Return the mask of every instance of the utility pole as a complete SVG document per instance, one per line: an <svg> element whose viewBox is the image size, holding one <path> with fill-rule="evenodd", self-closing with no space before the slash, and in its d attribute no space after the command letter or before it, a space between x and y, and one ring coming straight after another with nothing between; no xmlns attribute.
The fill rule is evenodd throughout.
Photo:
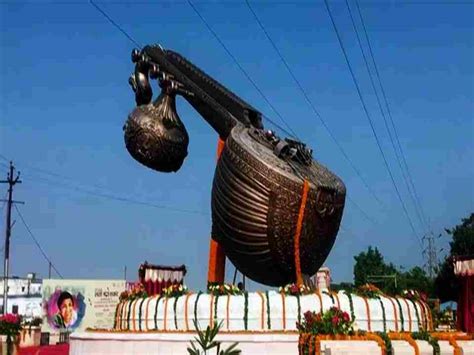
<svg viewBox="0 0 474 355"><path fill-rule="evenodd" d="M7 312L8 292L9 266L10 241L11 233L11 211L13 203L18 203L17 201L13 201L13 188L17 183L21 183L21 180L19 180L20 175L19 171L15 178L13 177L15 169L12 162L10 162L9 172L7 175L7 180L2 180L0 183L6 183L9 185L8 192L7 206L6 223L5 243L4 254L4 282L3 305L3 312L4 316Z"/></svg>
<svg viewBox="0 0 474 355"><path fill-rule="evenodd" d="M125 264L124 269L124 280L127 281L127 267Z"/></svg>
<svg viewBox="0 0 474 355"><path fill-rule="evenodd" d="M49 262L49 267L48 278L51 279L52 264L53 263Z"/></svg>

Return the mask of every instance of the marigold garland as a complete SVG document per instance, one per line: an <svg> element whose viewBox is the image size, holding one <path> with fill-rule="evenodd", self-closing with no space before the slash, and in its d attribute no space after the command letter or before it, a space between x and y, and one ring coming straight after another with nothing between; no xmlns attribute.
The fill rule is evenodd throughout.
<svg viewBox="0 0 474 355"><path fill-rule="evenodd" d="M178 295L177 297L176 295L173 306L174 318L175 329L178 329L177 318L177 314L176 310L177 306L177 302L179 298L182 295Z"/></svg>
<svg viewBox="0 0 474 355"><path fill-rule="evenodd" d="M440 355L441 352L438 340L434 337L427 331L418 331L420 332L415 332L411 334L412 338L416 340L422 340L426 341L432 346L433 350L433 355Z"/></svg>
<svg viewBox="0 0 474 355"><path fill-rule="evenodd" d="M394 296L395 301L397 304L399 309L400 315L401 331L402 332L404 332L405 331L404 326L404 318L402 309L401 304L396 296L395 298Z"/></svg>
<svg viewBox="0 0 474 355"><path fill-rule="evenodd" d="M296 282L298 286L303 285L303 280L301 271L300 252L300 239L304 217L307 197L309 189L309 183L307 179L305 179L303 185L303 190L302 195L301 202L298 215L294 240L294 250L296 277Z"/></svg>
<svg viewBox="0 0 474 355"><path fill-rule="evenodd" d="M230 299L230 295L227 295L226 310L226 326L228 331L229 329L229 320L230 316L229 315Z"/></svg>
<svg viewBox="0 0 474 355"><path fill-rule="evenodd" d="M268 291L265 291L266 302L267 320L267 325L268 329L271 329L271 325L270 308L270 302L269 295Z"/></svg>
<svg viewBox="0 0 474 355"><path fill-rule="evenodd" d="M367 320L368 328L367 328L370 333L371 330L371 324L370 309L368 301L366 297L360 296L364 301L366 306Z"/></svg>
<svg viewBox="0 0 474 355"><path fill-rule="evenodd" d="M299 354L302 355L306 354L311 355L321 355L321 341L342 341L346 340L353 341L374 341L377 343L381 350L382 355L386 355L386 343L383 338L378 335L374 333L366 333L363 335L358 334L354 335L343 335L339 334L333 335L318 335L303 333L301 333L299 338L298 345Z"/></svg>
<svg viewBox="0 0 474 355"><path fill-rule="evenodd" d="M286 327L286 311L285 298L285 294L283 293L281 293L282 301L282 318L283 328L285 331Z"/></svg>
<svg viewBox="0 0 474 355"><path fill-rule="evenodd" d="M395 332L398 332L399 327L398 326L397 306L396 306L394 301L393 301L392 297L388 296L386 296L390 301L393 307L394 315Z"/></svg>
<svg viewBox="0 0 474 355"><path fill-rule="evenodd" d="M163 329L166 330L167 328L167 314L168 302L169 298L167 297L165 297L164 312Z"/></svg>
<svg viewBox="0 0 474 355"><path fill-rule="evenodd" d="M418 345L414 339L407 333L397 333L389 332L388 334L391 340L403 340L407 342L413 347L415 354L416 355L420 355L420 353Z"/></svg>
<svg viewBox="0 0 474 355"><path fill-rule="evenodd" d="M185 297L185 324L186 330L189 330L188 310L188 302L189 298L192 294L190 291Z"/></svg>
<svg viewBox="0 0 474 355"><path fill-rule="evenodd" d="M211 294L210 301L210 307L209 309L210 313L209 318L209 322L211 329L213 326L213 319L214 321L213 312L214 307L213 309L214 294Z"/></svg>

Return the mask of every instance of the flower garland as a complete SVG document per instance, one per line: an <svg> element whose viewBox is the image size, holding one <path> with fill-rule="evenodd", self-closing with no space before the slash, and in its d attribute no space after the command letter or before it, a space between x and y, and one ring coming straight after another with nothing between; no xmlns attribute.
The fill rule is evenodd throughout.
<svg viewBox="0 0 474 355"><path fill-rule="evenodd" d="M139 309L138 321L139 323L139 331L142 331L142 327L141 325L142 321L141 317L142 319L142 306L144 302L146 299L147 298L143 298L140 304Z"/></svg>
<svg viewBox="0 0 474 355"><path fill-rule="evenodd" d="M383 332L386 333L386 313L384 305L382 298L383 297L378 296L377 299L378 299L381 306L383 319Z"/></svg>
<svg viewBox="0 0 474 355"><path fill-rule="evenodd" d="M334 296L330 293L326 291L324 291L321 293L328 295L330 298L332 302L333 306L336 306Z"/></svg>
<svg viewBox="0 0 474 355"><path fill-rule="evenodd" d="M308 180L304 179L302 195L301 200L297 221L295 234L294 241L294 258L296 274L296 281L298 286L303 286L303 281L301 269L300 254L300 239L303 223L304 217L307 198L310 186Z"/></svg>
<svg viewBox="0 0 474 355"><path fill-rule="evenodd" d="M186 295L185 300L185 322L186 330L189 330L188 310L188 303L189 297L193 294L190 292Z"/></svg>
<svg viewBox="0 0 474 355"><path fill-rule="evenodd" d="M208 293L216 295L242 295L243 291L239 289L236 285L230 284L209 283L207 288L208 292Z"/></svg>
<svg viewBox="0 0 474 355"><path fill-rule="evenodd" d="M390 354L391 355L393 353L393 349L391 340L387 333L385 331L383 332L375 332L376 336L377 335L384 341L386 354Z"/></svg>
<svg viewBox="0 0 474 355"><path fill-rule="evenodd" d="M412 333L412 320L411 313L407 299L403 298L402 298L405 303L407 307L408 319L408 332Z"/></svg>
<svg viewBox="0 0 474 355"><path fill-rule="evenodd" d="M298 322L301 322L301 310L300 295L296 295L297 303L297 310L298 314L297 316Z"/></svg>
<svg viewBox="0 0 474 355"><path fill-rule="evenodd" d="M177 306L177 302L179 298L182 295L178 295L177 297L176 295L173 306L174 318L175 329L178 329L177 318L177 314L176 310Z"/></svg>
<svg viewBox="0 0 474 355"><path fill-rule="evenodd" d="M210 301L210 305L209 309L210 313L209 322L211 328L213 327L214 321L214 317L213 313L214 309L213 307L214 303L214 294L211 294Z"/></svg>
<svg viewBox="0 0 474 355"><path fill-rule="evenodd" d="M417 318L417 323L419 330L421 330L421 326L422 327L420 322L420 318L416 304L414 300L410 299L409 300L413 305L415 310L416 320Z"/></svg>
<svg viewBox="0 0 474 355"><path fill-rule="evenodd" d="M214 320L217 322L218 319L217 314L218 300L220 295L218 294L213 297L215 297L214 300Z"/></svg>
<svg viewBox="0 0 474 355"><path fill-rule="evenodd" d="M163 328L165 330L167 330L167 323L168 303L169 297L165 297L164 311Z"/></svg>
<svg viewBox="0 0 474 355"><path fill-rule="evenodd" d="M369 305L368 300L366 297L362 296L360 296L364 301L366 307L367 321L368 328L367 328L370 333L371 330L371 324L370 309Z"/></svg>
<svg viewBox="0 0 474 355"><path fill-rule="evenodd" d="M279 287L279 292L284 294L293 296L310 294L313 292L312 289L307 286L303 284L302 285L298 285L293 283L294 284L289 284L283 287Z"/></svg>
<svg viewBox="0 0 474 355"><path fill-rule="evenodd" d="M145 323L145 325L146 331L149 331L148 323L149 317L149 306L150 302L152 299L152 297L149 297L147 300L146 307L145 320L146 318Z"/></svg>
<svg viewBox="0 0 474 355"><path fill-rule="evenodd" d="M371 298L376 298L383 293L382 292L382 291L374 285L372 284L368 284L368 283L359 287L356 291L357 294L362 297Z"/></svg>
<svg viewBox="0 0 474 355"><path fill-rule="evenodd" d="M174 297L178 297L180 296L188 293L188 288L185 286L181 284L173 284L168 287L163 291L163 295L168 298Z"/></svg>
<svg viewBox="0 0 474 355"><path fill-rule="evenodd" d="M399 310L400 318L401 328L401 332L404 332L404 318L402 308L400 303L397 297L394 297L395 300L398 306Z"/></svg>
<svg viewBox="0 0 474 355"><path fill-rule="evenodd" d="M248 330L248 292L245 291L244 294L244 319L243 317L244 323L244 329L247 330Z"/></svg>
<svg viewBox="0 0 474 355"><path fill-rule="evenodd" d="M196 298L194 306L194 319L197 323L198 322L197 315L197 309L199 297L202 295L202 291L199 291Z"/></svg>
<svg viewBox="0 0 474 355"><path fill-rule="evenodd" d="M279 293L281 294L282 302L282 322L283 328L285 331L286 327L286 309L285 298L285 294L283 293Z"/></svg>
<svg viewBox="0 0 474 355"><path fill-rule="evenodd" d="M350 310L351 317L353 321L356 319L354 311L353 301L351 293L347 291L344 291L344 293L348 298L349 302Z"/></svg>
<svg viewBox="0 0 474 355"><path fill-rule="evenodd" d="M438 340L429 333L430 332L424 331L418 331L420 332L415 332L411 334L412 338L418 340L422 340L426 341L432 346L433 350L433 355L439 355L442 353L441 352Z"/></svg>
<svg viewBox="0 0 474 355"><path fill-rule="evenodd" d="M415 354L416 355L420 355L420 353L418 345L414 339L407 333L395 333L389 332L388 335L389 336L391 340L403 340L407 342L413 347Z"/></svg>
<svg viewBox="0 0 474 355"><path fill-rule="evenodd" d="M267 325L268 329L271 329L271 325L270 308L270 300L268 291L265 291L266 302L267 320Z"/></svg>
<svg viewBox="0 0 474 355"><path fill-rule="evenodd" d="M134 301L133 300L128 302L130 303L129 304L127 318L127 329L130 329L130 318L132 305Z"/></svg>
<svg viewBox="0 0 474 355"><path fill-rule="evenodd" d="M229 330L229 315L230 299L231 299L230 295L227 295L226 310L226 322L227 330Z"/></svg>
<svg viewBox="0 0 474 355"><path fill-rule="evenodd" d="M321 355L321 341L333 340L366 341L375 341L381 349L381 353L384 355L388 353L386 350L386 343L382 337L377 334L373 333L358 333L354 335L342 335L338 334L334 335L319 335L301 333L299 338L298 345L299 355Z"/></svg>
<svg viewBox="0 0 474 355"><path fill-rule="evenodd" d="M159 303L163 296L161 294L157 299L155 306L154 321L155 326L155 330L158 330L157 317L158 313L158 309Z"/></svg>
<svg viewBox="0 0 474 355"><path fill-rule="evenodd" d="M114 316L114 320L113 329L116 329L118 320L118 310L121 304L121 302L119 302L116 307L115 310Z"/></svg>

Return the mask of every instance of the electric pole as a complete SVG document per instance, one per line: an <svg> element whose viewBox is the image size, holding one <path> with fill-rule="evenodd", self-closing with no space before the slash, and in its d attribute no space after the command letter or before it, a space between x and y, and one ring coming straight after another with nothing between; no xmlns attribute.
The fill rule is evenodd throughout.
<svg viewBox="0 0 474 355"><path fill-rule="evenodd" d="M9 172L7 175L7 180L0 181L0 183L6 183L9 185L8 192L7 206L6 223L5 243L4 254L4 277L3 308L3 312L4 316L7 312L8 292L9 266L10 241L11 233L11 211L13 203L18 203L17 201L13 201L13 188L17 183L21 183L21 180L19 180L20 175L19 171L15 178L13 177L15 169L12 162L10 162Z"/></svg>

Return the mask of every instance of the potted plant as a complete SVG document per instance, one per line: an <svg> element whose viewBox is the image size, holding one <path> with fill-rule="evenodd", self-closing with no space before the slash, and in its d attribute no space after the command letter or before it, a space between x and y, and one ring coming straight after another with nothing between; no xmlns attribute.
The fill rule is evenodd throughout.
<svg viewBox="0 0 474 355"><path fill-rule="evenodd" d="M18 343L19 339L18 336L21 330L21 317L16 314L6 314L0 317L0 334L5 336L5 341L3 336L2 339L2 354L6 354L11 355L18 353Z"/></svg>
<svg viewBox="0 0 474 355"><path fill-rule="evenodd" d="M40 345L41 335L41 331L42 317L35 317L29 320L25 320L22 324L22 329L19 336L20 340L19 345L21 347L37 346Z"/></svg>

